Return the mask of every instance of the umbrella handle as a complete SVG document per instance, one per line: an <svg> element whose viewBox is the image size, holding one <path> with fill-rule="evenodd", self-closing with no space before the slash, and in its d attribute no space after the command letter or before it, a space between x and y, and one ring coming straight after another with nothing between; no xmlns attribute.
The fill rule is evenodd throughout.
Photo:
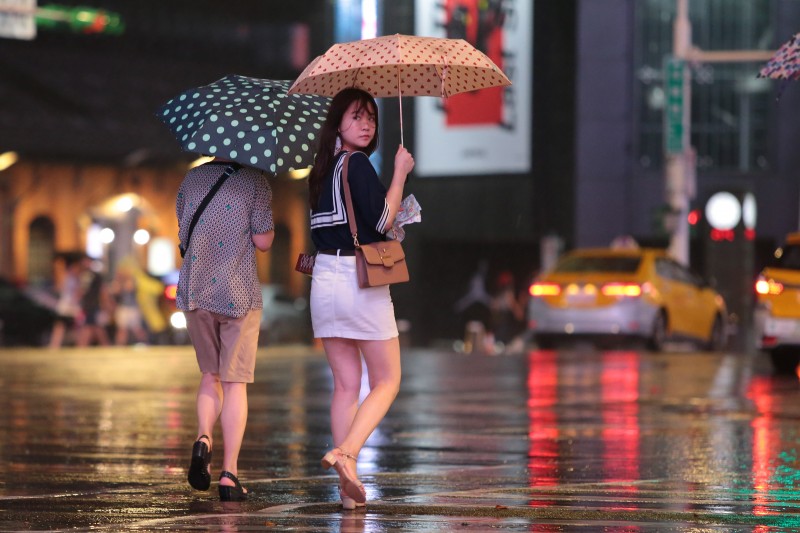
<svg viewBox="0 0 800 533"><path fill-rule="evenodd" d="M404 144L403 122L402 101L402 97L400 75L400 68L398 64L397 70L398 68L398 73L397 77L398 81L398 92L399 104L400 118L401 140L401 146L405 145Z"/></svg>

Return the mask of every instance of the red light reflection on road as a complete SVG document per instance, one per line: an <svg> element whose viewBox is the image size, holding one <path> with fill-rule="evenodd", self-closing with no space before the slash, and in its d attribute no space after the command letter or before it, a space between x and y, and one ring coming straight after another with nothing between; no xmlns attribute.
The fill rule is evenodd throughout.
<svg viewBox="0 0 800 533"><path fill-rule="evenodd" d="M623 484L619 490L634 494L638 489L634 483L640 479L639 375L639 354L633 351L604 352L600 358L600 368L596 378L584 392L595 398L601 406L602 425L598 450L603 460L602 473L604 481ZM527 386L528 391L529 443L528 461L529 483L531 487L539 488L558 485L561 460L559 446L560 429L558 416L559 392L559 369L556 351L533 351L529 354ZM554 505L553 501L538 498L530 500L529 505L535 507ZM618 510L631 508L623 506L614 506Z"/></svg>
<svg viewBox="0 0 800 533"><path fill-rule="evenodd" d="M603 460L605 479L610 482L634 482L640 479L639 459L640 461L639 397L639 355L632 351L620 351L616 352L605 352L602 357L601 386ZM636 485L628 485L620 490L633 493L637 491ZM624 507L614 507L619 510Z"/></svg>
<svg viewBox="0 0 800 533"><path fill-rule="evenodd" d="M528 466L530 485L534 487L557 485L557 477L559 450L558 452L558 438L557 417L554 408L557 402L558 368L556 361L556 351L532 351L529 355L529 367L527 385L528 393L529 439ZM540 500L532 500L529 505L537 507L546 506L553 503Z"/></svg>
<svg viewBox="0 0 800 533"><path fill-rule="evenodd" d="M771 483L772 469L771 463L780 455L780 439L772 417L774 409L772 382L769 378L761 377L755 377L750 384L747 395L755 404L759 415L750 423L753 432L752 445L752 476L754 505L753 510L754 515L773 515L778 514L769 507L770 498L769 491L774 488Z"/></svg>

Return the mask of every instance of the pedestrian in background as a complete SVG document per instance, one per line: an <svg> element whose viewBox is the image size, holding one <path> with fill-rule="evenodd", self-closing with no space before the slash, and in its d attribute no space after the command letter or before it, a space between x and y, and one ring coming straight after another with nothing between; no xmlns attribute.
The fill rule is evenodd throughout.
<svg viewBox="0 0 800 533"><path fill-rule="evenodd" d="M84 260L87 256L80 252L68 252L59 254L59 258L63 260L65 269L56 309L57 317L52 329L49 347L53 349L61 348L69 329L77 330L83 323L84 315L80 303L83 292L82 281L82 273L85 267Z"/></svg>
<svg viewBox="0 0 800 533"><path fill-rule="evenodd" d="M120 261L119 267L129 273L135 287L133 298L129 298L135 305L135 313L138 317L137 324L141 330L139 334L144 336L149 343L161 344L167 327L167 322L160 305L160 299L164 293L164 284L158 279L148 274L140 265L138 260L132 256L128 256Z"/></svg>
<svg viewBox="0 0 800 533"><path fill-rule="evenodd" d="M111 284L110 292L114 299L115 345L124 346L128 344L129 335L133 334L135 341L142 344L147 342L147 333L144 327L141 313L137 299L137 285L133 267L125 262L121 262L117 269L116 274Z"/></svg>
<svg viewBox="0 0 800 533"><path fill-rule="evenodd" d="M192 453L188 477L189 485L198 490L208 490L210 483L210 464L213 447L213 428L220 419L223 441L222 469L219 480L220 500L246 500L247 491L238 480L238 459L248 415L247 384L253 382L262 304L262 296L256 268L256 250L269 251L275 236L271 205L272 193L264 173L249 167L230 166L229 162L216 160L189 170L180 187L176 204L180 241L187 251L180 272L176 304L186 315L188 330L202 375L196 399L198 430ZM230 174L207 205L189 237L189 229L198 206L223 173Z"/></svg>
<svg viewBox="0 0 800 533"><path fill-rule="evenodd" d="M476 350L491 353L494 349L494 336L491 311L492 297L487 289L487 277L489 269L488 260L481 258L475 271L470 278L467 290L454 304L453 309L461 320L461 327L465 334L465 351L470 352Z"/></svg>
<svg viewBox="0 0 800 533"><path fill-rule="evenodd" d="M494 339L502 343L506 350L512 342L522 331L524 323L524 309L518 298L513 275L510 271L502 271L497 276L491 302L492 322L494 335Z"/></svg>
<svg viewBox="0 0 800 533"><path fill-rule="evenodd" d="M344 89L332 101L320 135L320 145L309 179L312 240L318 252L313 272L310 301L314 336L321 339L333 375L334 389L330 411L334 448L323 456L322 465L326 468L334 467L338 471L340 496L345 509L352 509L366 501L366 491L357 476L357 457L365 442L384 417L399 391L401 371L399 338L389 286L358 288L353 238L349 228L342 190L342 167L345 154L350 153L348 176L359 240L363 244L384 240L400 207L405 182L415 163L411 155L402 145L396 153L391 183L387 191L368 159L378 144L378 122L377 107L371 95L359 89ZM370 392L359 407L363 356L369 376Z"/></svg>
<svg viewBox="0 0 800 533"><path fill-rule="evenodd" d="M81 297L80 303L85 317L84 322L78 331L77 346L83 347L88 346L95 342L99 345L106 346L110 344L107 328L110 323L110 313L113 306L101 269L99 262L89 261L88 266L85 270L84 276L86 281L82 284L86 287Z"/></svg>

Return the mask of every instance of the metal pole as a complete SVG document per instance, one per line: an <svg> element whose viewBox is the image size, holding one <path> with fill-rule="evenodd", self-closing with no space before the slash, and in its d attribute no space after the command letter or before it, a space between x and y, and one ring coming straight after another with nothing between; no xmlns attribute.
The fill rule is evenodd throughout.
<svg viewBox="0 0 800 533"><path fill-rule="evenodd" d="M682 131L683 135L683 149L681 153L666 154L665 184L666 196L674 216L677 216L677 222L672 230L669 251L677 261L689 265L689 227L687 219L689 204L695 193L695 158L691 143L691 69L685 64L684 71ZM673 26L673 56L689 63L719 63L768 61L773 55L775 51L765 50L735 50L703 51L693 46L692 41L691 23L689 17L689 0L676 0L676 16Z"/></svg>
<svg viewBox="0 0 800 533"><path fill-rule="evenodd" d="M676 223L672 230L669 251L675 260L685 265L689 265L689 230L688 217L690 198L689 191L695 187L688 183L689 176L693 175L687 167L693 159L687 155L690 151L691 105L691 73L687 65L683 66L683 109L682 120L683 152L676 154L667 154L666 167L666 196ZM691 26L688 15L688 0L677 0L677 12L673 29L673 55L677 58L685 61L692 49Z"/></svg>
<svg viewBox="0 0 800 533"><path fill-rule="evenodd" d="M688 0L677 0L677 11L673 29L673 53L677 58L686 59L692 48L691 26L688 14Z"/></svg>

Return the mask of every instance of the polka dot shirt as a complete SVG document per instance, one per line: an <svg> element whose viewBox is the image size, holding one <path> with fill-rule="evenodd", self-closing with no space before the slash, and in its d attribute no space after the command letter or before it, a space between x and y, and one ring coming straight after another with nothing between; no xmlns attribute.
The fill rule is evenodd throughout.
<svg viewBox="0 0 800 533"><path fill-rule="evenodd" d="M271 206L272 192L265 174L251 167L242 167L228 178L208 204L195 226L180 272L176 301L178 309L190 311L198 308L233 317L241 317L253 309L262 309L262 300L256 265L256 249L252 241L252 235L267 232L274 229ZM180 187L176 204L180 241L185 243L191 221L198 206L226 168L225 163L210 163L189 170Z"/></svg>

